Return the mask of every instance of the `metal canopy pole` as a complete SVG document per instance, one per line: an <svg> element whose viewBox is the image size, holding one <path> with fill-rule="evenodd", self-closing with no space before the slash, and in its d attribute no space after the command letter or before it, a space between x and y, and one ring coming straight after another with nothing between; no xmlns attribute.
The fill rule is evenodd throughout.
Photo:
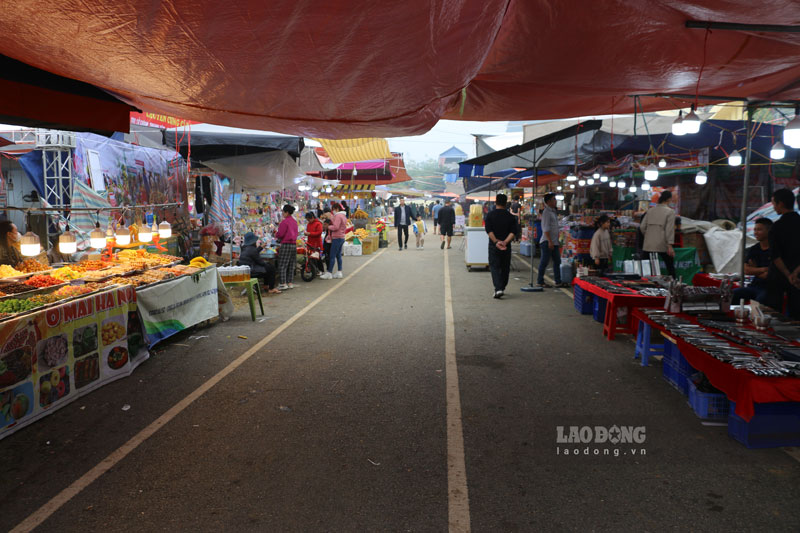
<svg viewBox="0 0 800 533"><path fill-rule="evenodd" d="M746 132L747 138L746 145L745 164L743 190L743 197L741 207L740 217L742 225L742 236L740 246L740 281L744 287L745 274L744 270L745 262L745 254L747 234L746 229L747 205L750 172L751 168L752 140L752 126L753 108L748 105L747 110L747 117Z"/></svg>
<svg viewBox="0 0 800 533"><path fill-rule="evenodd" d="M532 196L531 219L531 224L532 234L535 227L535 196L538 183L538 160L536 156L536 147L534 144L533 165L533 183ZM535 246L535 242L531 242L530 280L529 285L521 287L521 291L526 292L543 292L543 288L534 285L534 270Z"/></svg>

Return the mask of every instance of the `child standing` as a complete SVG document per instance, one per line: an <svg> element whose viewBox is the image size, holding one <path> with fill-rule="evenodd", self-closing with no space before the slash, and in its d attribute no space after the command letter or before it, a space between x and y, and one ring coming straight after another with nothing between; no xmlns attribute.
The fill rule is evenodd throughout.
<svg viewBox="0 0 800 533"><path fill-rule="evenodd" d="M424 236L427 232L426 222L421 218L417 218L419 219L414 223L413 228L414 233L416 237L416 249L424 249Z"/></svg>

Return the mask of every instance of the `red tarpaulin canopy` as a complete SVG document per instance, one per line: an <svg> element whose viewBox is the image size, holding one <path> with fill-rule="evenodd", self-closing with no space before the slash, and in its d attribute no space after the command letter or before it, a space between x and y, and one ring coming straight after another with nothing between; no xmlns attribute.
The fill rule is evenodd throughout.
<svg viewBox="0 0 800 533"><path fill-rule="evenodd" d="M400 136L426 132L440 117L475 120L521 120L632 112L632 94L694 93L701 72L700 94L780 100L800 99L800 34L686 29L686 20L767 24L800 24L800 4L795 0L776 0L766 4L744 0L617 0L609 2L590 0L472 0L377 2L370 0L314 2L293 0L220 2L208 0L66 0L60 1L4 2L0 53L38 68L99 87L144 111L212 123L327 138ZM46 101L51 108L61 101L60 115L73 113L72 120L108 122L108 110L91 110L51 96ZM41 116L34 102L7 98L17 109L0 111L4 116ZM688 101L642 98L645 109L684 107Z"/></svg>

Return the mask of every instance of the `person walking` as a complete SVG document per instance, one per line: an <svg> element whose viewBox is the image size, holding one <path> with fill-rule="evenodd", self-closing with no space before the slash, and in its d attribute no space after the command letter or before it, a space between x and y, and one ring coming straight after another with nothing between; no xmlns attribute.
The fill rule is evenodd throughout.
<svg viewBox="0 0 800 533"><path fill-rule="evenodd" d="M414 224L413 229L415 234L416 240L416 249L424 249L424 236L427 232L427 227L425 221L420 217Z"/></svg>
<svg viewBox="0 0 800 533"><path fill-rule="evenodd" d="M611 220L608 215L602 213L595 222L596 229L590 244L590 255L595 265L603 276L608 269L613 250L610 233Z"/></svg>
<svg viewBox="0 0 800 533"><path fill-rule="evenodd" d="M272 294L279 294L282 292L275 288L275 280L276 268L271 264L260 257L261 247L256 247L257 237L253 232L249 232L244 235L240 256L239 255L238 264L244 266L248 266L250 269L251 276L259 279L262 291Z"/></svg>
<svg viewBox="0 0 800 533"><path fill-rule="evenodd" d="M347 224L347 220L345 215L341 210L341 205L334 203L332 207L333 217L329 224L328 230L331 240L330 253L328 257L328 271L319 277L321 279L339 279L343 277L342 268L342 252ZM334 275L333 271L335 261L338 266L338 270Z"/></svg>
<svg viewBox="0 0 800 533"><path fill-rule="evenodd" d="M293 215L295 208L287 203L282 209L283 219L279 225L276 234L276 238L280 244L278 256L278 272L280 280L279 290L294 289L293 279L297 261L297 248L296 243L298 235L298 225Z"/></svg>
<svg viewBox="0 0 800 533"><path fill-rule="evenodd" d="M772 220L763 217L756 220L754 226L754 236L758 242L746 251L744 270L745 275L755 276L750 284L733 290L732 303L737 305L743 300L754 300L769 306L769 285L768 278L771 261L769 241L769 232L773 224Z"/></svg>
<svg viewBox="0 0 800 533"><path fill-rule="evenodd" d="M433 234L435 235L437 234L438 218L438 214L442 207L439 200L436 201L432 209L433 228Z"/></svg>
<svg viewBox="0 0 800 533"><path fill-rule="evenodd" d="M647 211L640 225L640 231L644 235L643 250L645 254L657 253L666 265L669 275L675 278L676 274L674 263L675 252L673 248L675 227L675 212L669 205L672 198L672 191L663 191L658 200L658 204Z"/></svg>
<svg viewBox="0 0 800 533"><path fill-rule="evenodd" d="M447 248L451 249L451 239L453 235L454 227L456 219L455 211L451 205L450 199L449 198L445 200L444 206L440 209L438 214L439 218L439 224L441 239L441 249L445 249L445 238Z"/></svg>
<svg viewBox="0 0 800 533"><path fill-rule="evenodd" d="M794 319L800 319L800 237L800 214L794 211L796 198L790 189L780 189L773 192L772 203L775 210L781 216L772 226L769 232L769 245L772 261L768 275L770 284L769 293L769 306L781 311L784 294L788 295L788 315Z"/></svg>
<svg viewBox="0 0 800 533"><path fill-rule="evenodd" d="M540 241L541 257L538 269L538 287L545 287L544 276L547 267L552 257L554 277L556 287L562 287L566 285L562 283L560 268L561 262L560 253L559 230L555 193L547 193L544 197L545 208L542 213L542 235Z"/></svg>
<svg viewBox="0 0 800 533"><path fill-rule="evenodd" d="M497 299L502 298L509 279L511 256L511 250L510 243L515 237L518 227L517 218L507 210L507 196L503 194L497 194L495 200L496 208L488 213L485 223L485 230L489 238L488 258L494 289L493 297Z"/></svg>
<svg viewBox="0 0 800 533"><path fill-rule="evenodd" d="M399 250L407 249L407 243L409 236L409 226L413 219L410 207L405 204L405 198L400 198L399 205L395 208L394 215L394 224L398 232L398 242Z"/></svg>

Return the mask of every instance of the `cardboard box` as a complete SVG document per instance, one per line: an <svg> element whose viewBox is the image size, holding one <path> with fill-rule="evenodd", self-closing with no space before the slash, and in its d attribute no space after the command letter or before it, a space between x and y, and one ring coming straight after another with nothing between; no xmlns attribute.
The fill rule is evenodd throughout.
<svg viewBox="0 0 800 533"><path fill-rule="evenodd" d="M361 247L362 255L369 255L373 253L378 247L373 247L373 243L372 239L368 238L362 240Z"/></svg>
<svg viewBox="0 0 800 533"><path fill-rule="evenodd" d="M343 249L343 256L362 256L362 245L359 244L357 245L349 243L345 243Z"/></svg>

